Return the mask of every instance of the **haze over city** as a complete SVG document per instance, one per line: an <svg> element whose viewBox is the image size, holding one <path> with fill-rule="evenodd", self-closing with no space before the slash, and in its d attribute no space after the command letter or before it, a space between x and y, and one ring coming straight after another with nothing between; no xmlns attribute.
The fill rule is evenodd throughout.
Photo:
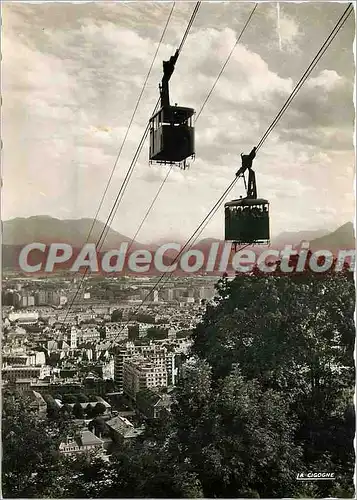
<svg viewBox="0 0 357 500"><path fill-rule="evenodd" d="M170 11L173 4L156 2L128 4L93 3L89 4L3 4L2 90L3 100L3 219L44 214L63 219L94 217ZM325 40L344 9L344 4L280 4L279 17L276 3L260 3L248 28L238 45L197 121L196 130L196 158L188 171L173 169L149 217L136 238L142 242L165 239L179 239L189 237L230 183L240 165L240 152L249 152L260 139ZM331 231L354 218L354 196L353 95L354 67L353 46L355 22L351 16L257 155L255 163L259 195L270 200L272 236L281 232L325 228ZM170 83L172 102L199 110L219 73L252 9L252 3L203 3L192 27ZM99 216L105 222L158 97L158 85L162 75L162 62L172 55L180 42L194 6L190 3L177 3ZM146 143L111 228L130 237L134 235L169 168L148 164L148 147ZM223 237L224 215L220 208L202 236ZM236 198L245 191L241 181L227 198Z"/></svg>

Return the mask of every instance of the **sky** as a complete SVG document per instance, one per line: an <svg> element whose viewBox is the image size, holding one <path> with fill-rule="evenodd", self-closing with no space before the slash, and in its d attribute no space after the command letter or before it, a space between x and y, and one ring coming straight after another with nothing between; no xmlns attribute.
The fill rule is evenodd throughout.
<svg viewBox="0 0 357 500"><path fill-rule="evenodd" d="M2 220L43 214L62 219L91 218L95 216L173 4L169 2L142 2L128 3L101 2L93 3L2 3L2 109L3 172ZM196 157L188 170L172 169L154 206L136 239L141 242L188 239L232 181L240 165L240 153L248 153L258 143L342 14L348 4L339 2L297 3L269 2L260 4L196 122ZM353 49L356 16L352 14L275 128L261 147L254 162L259 196L270 200L272 236L282 232L320 229L333 230L354 218L354 85L355 71ZM171 101L199 112L254 6L251 2L202 2L170 82ZM195 4L178 1L173 11L98 218L106 221L159 96L158 85L162 75L162 61L172 56L181 41ZM134 235L167 173L168 166L148 164L149 145L146 141L111 227L130 238ZM224 237L224 210L221 206L201 237ZM244 185L240 180L225 201L244 195Z"/></svg>

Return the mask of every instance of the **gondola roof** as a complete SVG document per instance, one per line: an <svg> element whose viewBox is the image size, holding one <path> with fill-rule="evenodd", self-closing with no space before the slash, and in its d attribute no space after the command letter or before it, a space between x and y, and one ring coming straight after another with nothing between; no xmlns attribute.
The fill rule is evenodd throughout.
<svg viewBox="0 0 357 500"><path fill-rule="evenodd" d="M163 111L164 113L164 119L168 116L174 116L180 119L186 119L194 115L196 111L192 108L179 106L170 106L168 107L164 106L166 107L161 107L158 111L154 113L151 119L153 119Z"/></svg>
<svg viewBox="0 0 357 500"><path fill-rule="evenodd" d="M229 202L225 203L225 207L244 206L264 205L269 203L268 200L260 198L254 199L241 198L239 199L233 200Z"/></svg>

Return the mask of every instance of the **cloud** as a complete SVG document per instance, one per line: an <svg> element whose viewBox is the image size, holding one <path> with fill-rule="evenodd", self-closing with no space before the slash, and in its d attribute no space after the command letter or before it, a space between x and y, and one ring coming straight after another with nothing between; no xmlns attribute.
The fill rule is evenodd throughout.
<svg viewBox="0 0 357 500"><path fill-rule="evenodd" d="M172 4L144 2L137 4L88 3L84 4L5 4L4 9L3 44L3 90L4 192L3 212L5 217L35 215L41 212L60 217L90 217L94 215L116 160ZM172 170L138 239L148 240L167 236L186 238L193 232L233 179L239 165L241 152L249 152L263 135L307 66L306 50L307 37L318 45L328 29L318 23L311 29L295 14L284 4L280 12L280 32L284 52L280 52L276 35L276 5L260 4L243 38L237 47L196 123L196 158L188 171ZM272 201L274 231L302 229L306 226L343 223L353 209L353 198L349 198L353 173L353 114L350 66L336 59L336 64L321 62L318 70L306 83L262 147L255 162L260 193ZM200 111L251 10L252 5L225 3L203 3L181 54L171 82L171 101ZM176 7L118 162L99 217L105 221L130 165L158 97L158 84L162 75L162 60L168 58L176 49L193 9L192 4L180 3ZM148 145L146 141L112 226L123 234L133 235L167 174L167 166L148 165ZM205 232L213 236L223 236L223 214L220 208ZM347 202L335 213L330 212L334 197L346 195ZM245 193L243 183L239 182L226 199ZM325 5L311 8L316 19L331 8ZM353 50L336 39L344 53Z"/></svg>
<svg viewBox="0 0 357 500"><path fill-rule="evenodd" d="M323 70L315 77L309 78L286 112L282 123L283 127L277 126L280 139L284 141L296 141L302 144L316 146L325 150L353 150L353 129L354 117L352 96L353 92L352 83L335 72L328 70Z"/></svg>
<svg viewBox="0 0 357 500"><path fill-rule="evenodd" d="M337 89L341 86L343 86L343 78L339 75L338 75L336 71L323 69L318 76L311 78L307 81L306 86L311 89L319 89L325 91L331 91Z"/></svg>

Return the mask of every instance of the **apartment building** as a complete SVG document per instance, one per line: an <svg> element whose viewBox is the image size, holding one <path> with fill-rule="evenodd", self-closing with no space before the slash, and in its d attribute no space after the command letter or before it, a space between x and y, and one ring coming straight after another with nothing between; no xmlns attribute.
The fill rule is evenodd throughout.
<svg viewBox="0 0 357 500"><path fill-rule="evenodd" d="M117 382L119 390L123 390L123 380L124 366L127 361L137 356L140 356L149 361L155 365L166 369L169 385L175 385L177 377L177 370L175 362L176 356L175 350L169 351L166 347L153 343L146 345L134 345L134 343L129 342L124 345L115 356L115 381Z"/></svg>
<svg viewBox="0 0 357 500"><path fill-rule="evenodd" d="M20 379L42 379L51 375L51 366L26 366L22 365L18 366L12 365L14 366L8 366L2 369L2 377L10 382L15 382Z"/></svg>
<svg viewBox="0 0 357 500"><path fill-rule="evenodd" d="M123 387L124 393L132 399L135 400L138 392L148 389L158 387L167 387L168 380L166 366L164 365L157 365L143 357L139 357L128 360L124 365L123 374Z"/></svg>

